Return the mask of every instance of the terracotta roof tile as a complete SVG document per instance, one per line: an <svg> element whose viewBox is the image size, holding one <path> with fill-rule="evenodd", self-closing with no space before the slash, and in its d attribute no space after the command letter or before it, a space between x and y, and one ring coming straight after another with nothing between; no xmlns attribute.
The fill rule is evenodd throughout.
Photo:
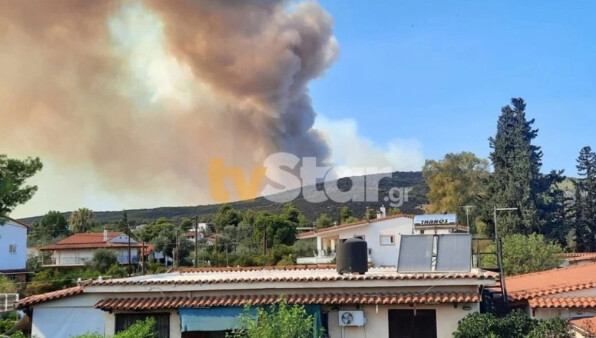
<svg viewBox="0 0 596 338"><path fill-rule="evenodd" d="M376 218L368 220L363 220L350 223L342 224L325 228L310 231L297 234L296 237L298 239L307 237L313 235L327 232L339 229L354 227L386 220L403 217L408 218L412 218L415 216L411 214L395 214L397 215L392 215L381 218Z"/></svg>
<svg viewBox="0 0 596 338"><path fill-rule="evenodd" d="M99 248L109 248L128 247L128 243L107 243L104 239L104 233L78 233L64 239L54 244L39 248L39 250L49 250L72 249ZM108 232L108 241L123 234L122 232ZM130 247L140 248L142 244L138 243L132 243Z"/></svg>
<svg viewBox="0 0 596 338"><path fill-rule="evenodd" d="M404 304L449 303L470 303L479 302L480 298L477 293L382 293L375 294L366 293L324 293L320 294L297 294L285 295L288 304L327 304L331 305L338 304L385 304L389 305ZM104 299L95 304L96 308L104 310L157 310L194 307L242 306L247 303L259 306L273 304L279 301L281 295L229 295L224 296L180 297L167 297L117 298Z"/></svg>
<svg viewBox="0 0 596 338"><path fill-rule="evenodd" d="M67 297L83 293L83 285L73 287L69 288L52 292L27 297L21 300L17 304L17 308L20 309L25 308L31 305Z"/></svg>
<svg viewBox="0 0 596 338"><path fill-rule="evenodd" d="M596 308L596 297L555 297L551 298L543 297L537 297L529 300L530 307L535 308Z"/></svg>
<svg viewBox="0 0 596 338"><path fill-rule="evenodd" d="M100 243L104 243L104 235L101 231L100 233L78 233L68 237L56 243L57 245L74 244L85 244ZM108 240L123 234L122 232L108 232Z"/></svg>
<svg viewBox="0 0 596 338"><path fill-rule="evenodd" d="M535 297L591 288L596 288L596 262L591 264L579 265L533 273L509 277L506 278L506 284L509 295L513 300L518 300L529 299Z"/></svg>
<svg viewBox="0 0 596 338"><path fill-rule="evenodd" d="M580 329L580 330L593 335L596 335L596 317L590 317L588 318L574 319L570 321L571 325L575 327Z"/></svg>

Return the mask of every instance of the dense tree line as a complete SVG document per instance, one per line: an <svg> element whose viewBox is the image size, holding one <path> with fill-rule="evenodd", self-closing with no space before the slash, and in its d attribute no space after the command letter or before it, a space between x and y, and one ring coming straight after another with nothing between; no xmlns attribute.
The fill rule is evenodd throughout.
<svg viewBox="0 0 596 338"><path fill-rule="evenodd" d="M525 101L520 98L513 98L510 104L502 108L497 123L497 129L494 137L489 138L490 154L490 163L468 152L449 154L439 161L427 160L422 173L429 187L430 212L457 212L460 220L465 218L462 207L466 205L475 206L471 211L471 231L492 238L496 231L507 245L506 260L513 261L531 253L530 248L544 247L552 252L539 264L524 264L520 261L513 265L526 267L508 272L521 273L551 268L557 264L556 254L562 250L573 251L596 251L596 155L588 146L581 149L577 161L578 179L565 178L562 170L553 170L547 173L542 172L542 149L534 143L539 131L533 127L535 120L527 118ZM494 224L494 208L516 208L498 213L498 225ZM568 182L573 182L570 189L564 189Z"/></svg>

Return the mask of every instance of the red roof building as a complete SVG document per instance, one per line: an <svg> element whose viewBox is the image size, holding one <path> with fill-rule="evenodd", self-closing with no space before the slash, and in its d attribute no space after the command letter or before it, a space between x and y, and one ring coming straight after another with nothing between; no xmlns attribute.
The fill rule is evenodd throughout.
<svg viewBox="0 0 596 338"><path fill-rule="evenodd" d="M94 251L98 249L110 249L116 252L120 264L128 264L129 261L128 256L129 246L131 251L131 263L137 263L139 254L143 245L131 238L129 243L129 239L127 235L121 232L111 232L105 231L101 233L81 233L75 234L56 243L39 248L40 251L51 252L51 258L44 261L44 265L49 266L68 267L84 265L86 261L92 259Z"/></svg>
<svg viewBox="0 0 596 338"><path fill-rule="evenodd" d="M506 285L511 304L518 307L526 307L535 318L548 318L556 316L567 318L585 317L587 312L596 314L596 262L591 264L577 265L556 269L510 277L506 277Z"/></svg>

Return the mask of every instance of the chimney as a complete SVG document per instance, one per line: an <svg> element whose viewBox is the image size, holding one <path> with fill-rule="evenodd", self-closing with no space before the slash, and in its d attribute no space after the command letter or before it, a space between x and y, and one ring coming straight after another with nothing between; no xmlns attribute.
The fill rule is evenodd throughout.
<svg viewBox="0 0 596 338"><path fill-rule="evenodd" d="M386 217L386 209L384 205L381 205L380 209L381 217Z"/></svg>
<svg viewBox="0 0 596 338"><path fill-rule="evenodd" d="M103 235L103 241L106 242L108 241L108 230L104 228Z"/></svg>

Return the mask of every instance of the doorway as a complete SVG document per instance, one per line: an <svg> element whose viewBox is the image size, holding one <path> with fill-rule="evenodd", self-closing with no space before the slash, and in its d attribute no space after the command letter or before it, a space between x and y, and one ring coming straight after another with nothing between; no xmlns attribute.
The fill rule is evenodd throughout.
<svg viewBox="0 0 596 338"><path fill-rule="evenodd" d="M437 338L436 319L436 310L388 310L389 328L389 338Z"/></svg>

